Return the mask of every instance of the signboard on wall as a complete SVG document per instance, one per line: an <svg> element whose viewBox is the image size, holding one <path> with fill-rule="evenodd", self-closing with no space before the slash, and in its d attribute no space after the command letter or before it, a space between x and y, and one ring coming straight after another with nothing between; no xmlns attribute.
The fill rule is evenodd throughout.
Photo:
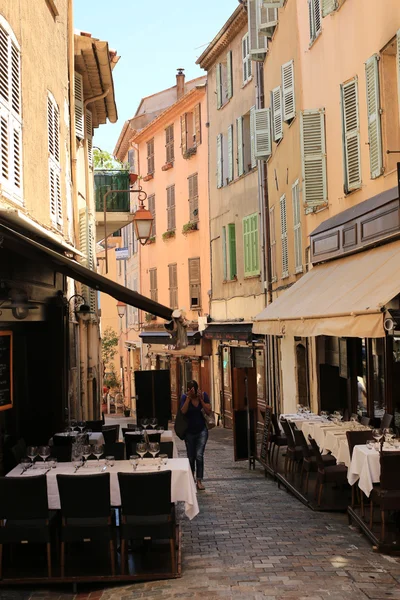
<svg viewBox="0 0 400 600"><path fill-rule="evenodd" d="M128 259L129 257L129 248L127 247L123 247L125 248L115 248L115 252L116 260L121 260Z"/></svg>
<svg viewBox="0 0 400 600"><path fill-rule="evenodd" d="M0 331L0 411L11 409L13 404L13 377L12 358L13 344L12 331Z"/></svg>

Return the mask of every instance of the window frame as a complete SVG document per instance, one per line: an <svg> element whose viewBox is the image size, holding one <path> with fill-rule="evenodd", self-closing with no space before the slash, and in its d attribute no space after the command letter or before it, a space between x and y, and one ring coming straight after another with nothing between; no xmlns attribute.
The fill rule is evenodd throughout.
<svg viewBox="0 0 400 600"><path fill-rule="evenodd" d="M243 235L244 263L244 278L259 276L260 274L259 240L258 213L256 212L247 216L242 219ZM253 227L255 223L257 227Z"/></svg>
<svg viewBox="0 0 400 600"><path fill-rule="evenodd" d="M149 285L150 297L152 301L158 302L158 288L157 271L157 267L151 267L153 268L149 268Z"/></svg>
<svg viewBox="0 0 400 600"><path fill-rule="evenodd" d="M201 266L200 257L192 257L188 259L189 286L189 304L191 310L195 309L196 310L201 309ZM191 277L191 272L192 270L191 265L196 261L198 265L198 277L197 281ZM197 296L198 302L197 304L192 303L192 300L196 297L192 293L192 288L198 287L198 292Z"/></svg>
<svg viewBox="0 0 400 600"><path fill-rule="evenodd" d="M189 199L188 197L189 205L189 222L199 222L198 205L199 201L198 186L198 172L191 174L188 178L188 191ZM197 194L192 192L197 191ZM195 210L197 212L195 215Z"/></svg>

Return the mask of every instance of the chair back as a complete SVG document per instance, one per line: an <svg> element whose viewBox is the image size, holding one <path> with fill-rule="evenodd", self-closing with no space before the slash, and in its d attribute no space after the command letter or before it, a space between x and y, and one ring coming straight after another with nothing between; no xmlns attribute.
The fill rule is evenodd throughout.
<svg viewBox="0 0 400 600"><path fill-rule="evenodd" d="M359 417L357 413L352 413L351 416L351 418L356 419L358 421L359 421Z"/></svg>
<svg viewBox="0 0 400 600"><path fill-rule="evenodd" d="M105 473L84 475L73 475L57 474L57 483L59 492L61 508L61 516L67 518L89 518L108 517L111 511L110 500L110 473Z"/></svg>
<svg viewBox="0 0 400 600"><path fill-rule="evenodd" d="M368 429L368 431L346 431L346 435L349 448L350 458L352 458L353 450L356 445L362 445L366 444L372 437L371 433Z"/></svg>
<svg viewBox="0 0 400 600"><path fill-rule="evenodd" d="M51 449L51 456L58 459L56 460L59 462L71 462L72 449L72 445L66 446L57 446L53 445Z"/></svg>
<svg viewBox="0 0 400 600"><path fill-rule="evenodd" d="M169 457L167 458L173 458L173 442L169 441L165 442L160 442L160 454L165 454Z"/></svg>
<svg viewBox="0 0 400 600"><path fill-rule="evenodd" d="M104 426L102 430L103 438L104 436L104 441L106 444L113 443L117 442L117 435L118 431L117 427L111 426Z"/></svg>
<svg viewBox="0 0 400 600"><path fill-rule="evenodd" d="M319 469L324 472L324 463L319 447L317 443L313 438L309 437L310 443L312 447L315 458L316 456L316 461Z"/></svg>
<svg viewBox="0 0 400 600"><path fill-rule="evenodd" d="M294 437L296 446L301 446L302 451L304 459L305 458L310 458L312 455L309 448L307 441L302 430L296 430L292 433L294 433Z"/></svg>
<svg viewBox="0 0 400 600"><path fill-rule="evenodd" d="M114 443L105 443L103 447L104 451L102 456L113 456L117 460L124 460L125 458L125 444L122 442L116 442Z"/></svg>
<svg viewBox="0 0 400 600"><path fill-rule="evenodd" d="M140 516L163 515L171 513L171 471L167 470L153 473L124 473L118 472L118 477L121 496L121 506L123 515Z"/></svg>
<svg viewBox="0 0 400 600"><path fill-rule="evenodd" d="M370 424L371 419L369 417L363 416L360 421L362 426L369 426Z"/></svg>
<svg viewBox="0 0 400 600"><path fill-rule="evenodd" d="M393 420L393 415L391 415L387 413L385 413L382 419L381 424L381 429L390 428Z"/></svg>
<svg viewBox="0 0 400 600"><path fill-rule="evenodd" d="M281 431L278 420L277 415L274 413L271 414L271 419L275 435L277 436L281 435Z"/></svg>
<svg viewBox="0 0 400 600"><path fill-rule="evenodd" d="M86 421L86 426L87 428L92 430L92 432L100 432L102 431L103 421L101 420L89 420L91 421Z"/></svg>
<svg viewBox="0 0 400 600"><path fill-rule="evenodd" d="M348 409L346 408L343 413L343 421L349 421L350 419L350 414Z"/></svg>
<svg viewBox="0 0 400 600"><path fill-rule="evenodd" d="M71 446L75 442L76 438L75 436L63 435L57 435L57 434L53 436L53 445L56 446Z"/></svg>
<svg viewBox="0 0 400 600"><path fill-rule="evenodd" d="M380 464L381 468L380 483L382 490L400 490L400 482L398 477L400 470L400 452L381 451L380 456Z"/></svg>
<svg viewBox="0 0 400 600"><path fill-rule="evenodd" d="M287 438L287 443L289 448L293 450L295 447L294 439L293 435L292 430L287 420L283 420L281 421L282 427Z"/></svg>
<svg viewBox="0 0 400 600"><path fill-rule="evenodd" d="M45 475L23 477L0 477L0 520L5 519L18 519L22 520L41 519L47 519L49 511L48 508L47 479Z"/></svg>
<svg viewBox="0 0 400 600"><path fill-rule="evenodd" d="M26 444L24 439L20 438L18 441L11 449L12 454L16 465L20 463L21 459L25 457L26 455Z"/></svg>

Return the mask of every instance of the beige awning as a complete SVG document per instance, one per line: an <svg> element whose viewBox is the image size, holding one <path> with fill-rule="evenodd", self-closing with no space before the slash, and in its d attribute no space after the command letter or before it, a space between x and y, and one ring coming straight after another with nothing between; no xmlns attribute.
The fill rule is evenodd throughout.
<svg viewBox="0 0 400 600"><path fill-rule="evenodd" d="M324 335L343 337L385 337L385 331L383 326L385 306L400 292L400 240L364 252L325 263L312 269L257 316L253 326L253 332L258 334L302 336L306 337Z"/></svg>

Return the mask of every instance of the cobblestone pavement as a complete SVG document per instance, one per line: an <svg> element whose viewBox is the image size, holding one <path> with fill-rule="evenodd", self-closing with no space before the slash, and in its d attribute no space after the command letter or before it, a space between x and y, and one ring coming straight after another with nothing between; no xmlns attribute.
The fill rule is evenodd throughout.
<svg viewBox="0 0 400 600"><path fill-rule="evenodd" d="M308 600L351 600L400 599L400 559L374 553L365 538L356 530L349 527L346 515L311 511L269 479L265 479L263 471L257 466L255 471L249 471L247 463L233 463L232 432L220 429L211 431L206 451L205 491L199 494L200 514L192 521L182 518L183 541L182 558L182 575L180 579L112 587L101 590L83 587L76 596L68 592L71 588L34 591L0 590L0 600L127 600L139 598L165 600L175 598L192 599L278 600L285 599ZM184 455L184 445L179 441L179 449Z"/></svg>

